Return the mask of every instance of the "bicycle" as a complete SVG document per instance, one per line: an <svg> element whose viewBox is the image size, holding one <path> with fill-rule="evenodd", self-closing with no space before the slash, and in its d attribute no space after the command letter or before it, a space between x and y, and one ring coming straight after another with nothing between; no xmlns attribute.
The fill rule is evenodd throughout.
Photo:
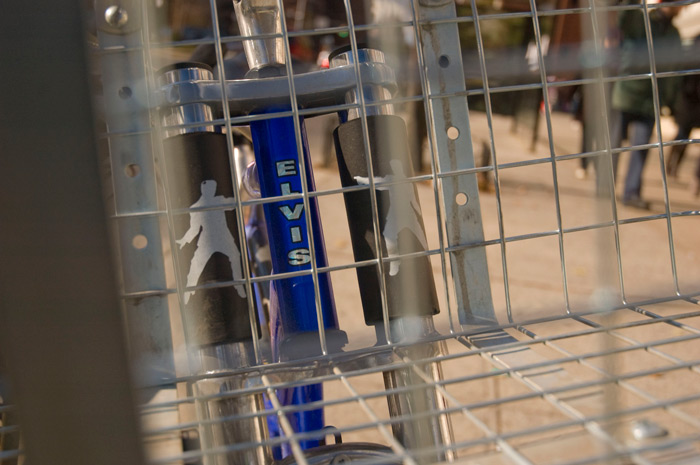
<svg viewBox="0 0 700 465"><path fill-rule="evenodd" d="M414 341L435 335L431 317L439 311L428 258L404 259L393 258L428 249L414 185L405 183L413 174L407 146L405 123L394 114L390 100L395 83L381 53L362 46L355 52L348 46L330 55L330 69L304 75L311 81L325 80L328 84L342 69L347 77L341 87L329 83L323 94L317 88L303 94L305 107L327 104L331 98L359 108L339 113L340 125L335 132L342 186L364 188L344 194L356 261L365 261L381 255L389 257L381 275L372 267L357 268L366 324L375 327L378 345L387 343L387 337ZM310 195L315 188L302 117L275 115L291 111L276 94L241 110L248 114L266 116L249 122L255 161L240 179L252 197L275 199L254 206L246 227L252 251L270 247L270 265L256 260L258 253L248 253L257 278L269 271L276 274L312 271L301 276L271 280L268 303L272 362L308 358L321 353L339 353L348 338L338 327L328 274L317 274L315 269L327 267L316 198ZM219 160L226 157L224 134L215 134L212 110L202 109L202 102L182 103L184 82L204 79L196 64L182 63L159 72L170 77L162 82L166 95L178 95L178 107L166 107L165 125L180 125L195 134L171 134L165 151L172 160L174 153L218 153ZM312 450L322 446L323 410L303 410L303 405L321 402L320 384L277 391L282 406L297 405L302 409L287 416L294 431L321 437L300 441L300 448ZM246 80L285 82L288 71L284 58L284 44L280 38L243 41L250 68ZM239 25L245 37L280 35L282 25L276 5L239 0L234 3ZM421 421L406 421L396 433L409 447L427 444L419 435L423 429L433 430L435 435L428 443L449 440L449 425L421 425ZM436 408L441 401L424 390L411 402L403 395L393 396L392 415L400 417ZM380 81L347 99L348 87L354 87L355 54L360 67L380 69ZM385 378L388 389L423 384L405 371L390 371ZM189 209L190 218L213 206L191 197L175 202L174 208ZM221 140L215 150L203 143L178 149L174 145L191 138ZM190 167L192 182L201 187L203 199L206 182L196 175L200 171L192 161L177 164ZM183 248L199 231L191 225L186 232L176 232L177 243ZM389 303L390 328L383 327L382 288ZM192 287L198 281L190 271L184 290L185 309ZM272 438L281 434L273 416L267 421L268 433ZM250 324L240 302L237 323L248 328ZM277 461L292 453L287 444L284 449L275 449L273 455ZM371 152L366 151L362 124L367 124ZM259 412L260 397L254 406L234 413ZM235 442L235 437L205 445L209 447ZM319 341L317 318L324 323L324 337ZM179 261L200 263L196 253ZM254 428L259 437L266 435L258 420ZM204 345L230 342L225 339L205 340ZM235 198L227 185L222 200ZM368 204L382 216L376 223ZM400 211L405 195L410 209ZM169 180L186 175L174 172L168 175ZM234 282L240 281L240 271L233 270ZM246 331L248 351L251 347L251 332ZM333 454L333 446L323 446L328 454ZM413 236L407 241L403 234L408 230ZM240 367L250 362L239 357ZM427 292L417 292L419 282ZM230 340L240 344L240 335ZM412 406L423 395L426 400ZM226 81L227 86L235 85L235 81ZM376 234L370 244L366 238ZM342 450L353 448L346 443ZM213 189L208 199L215 198ZM258 317L265 314L258 308ZM182 191L172 186L170 191Z"/></svg>

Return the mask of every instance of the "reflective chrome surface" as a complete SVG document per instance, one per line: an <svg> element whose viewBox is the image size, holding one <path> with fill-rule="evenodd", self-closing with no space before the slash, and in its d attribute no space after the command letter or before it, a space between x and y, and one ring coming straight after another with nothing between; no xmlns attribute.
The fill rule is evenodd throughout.
<svg viewBox="0 0 700 465"><path fill-rule="evenodd" d="M323 69L293 76L298 106L305 109L326 107L344 104L347 91L357 87L357 74L354 66L346 66L330 69ZM260 112L269 108L289 106L289 83L287 75L260 79L247 79L227 80L225 92L231 116L241 116ZM217 109L221 108L224 94L221 83L215 80L208 81L184 81L163 85L157 96L159 107L193 103L205 103ZM373 85L395 91L397 87L395 72L385 63L359 63L360 78L364 85ZM334 109L326 109L325 112L332 113Z"/></svg>
<svg viewBox="0 0 700 465"><path fill-rule="evenodd" d="M358 62L363 63L370 62L381 63L385 63L385 57L382 51L370 48L360 48L357 50ZM330 59L330 66L333 68L348 65L355 63L354 56L351 49L337 54Z"/></svg>
<svg viewBox="0 0 700 465"><path fill-rule="evenodd" d="M166 137L170 137L182 134L204 132L216 132L216 127L212 125L192 126L188 126L194 123L207 123L214 120L213 111L211 107L204 103L188 103L188 104L169 106L162 112L162 122ZM179 67L165 71L158 78L158 85L163 86L177 83L199 81L208 81L213 79L213 75L212 71L203 67L198 67L193 63L191 67ZM178 90L171 90L175 92Z"/></svg>
<svg viewBox="0 0 700 465"><path fill-rule="evenodd" d="M402 445L409 450L417 450L428 448L435 451L435 454L422 455L418 459L418 463L431 463L454 459L453 452L448 448L454 442L451 423L447 414L438 414L447 407L447 401L439 391L430 385L412 367L383 372L384 383L387 390L410 388L401 394L387 395L389 413L392 418L399 418L403 420L392 424L393 433ZM396 350L396 353L412 361L434 358L448 353L443 341L426 342L437 335L432 317L422 317L410 316L390 319L390 333L393 341L402 344L411 344ZM441 365L437 362L416 365L423 372L428 374L436 382L443 380ZM384 324L375 325L378 344L386 344Z"/></svg>
<svg viewBox="0 0 700 465"><path fill-rule="evenodd" d="M285 64L284 42L282 38L281 20L277 0L234 0L233 2L241 35L253 38L243 42L245 52L250 69L254 70L269 65ZM278 35L278 37L254 38L261 35Z"/></svg>
<svg viewBox="0 0 700 465"><path fill-rule="evenodd" d="M201 421L199 431L203 450L244 443L258 444L269 438L266 416L252 416L265 409L263 395L259 393L233 396L218 397L220 394L252 387L256 384L243 375L228 377L216 377L199 381L194 386L197 397L196 407ZM226 370L247 367L255 365L255 353L252 341L201 348L199 352L200 372L208 374L216 374ZM269 447L259 445L241 450L205 456L204 465L267 465L273 461Z"/></svg>
<svg viewBox="0 0 700 465"><path fill-rule="evenodd" d="M394 115L393 104L375 105L371 105L372 103L379 102L391 99L391 92L385 88L374 86L363 86L363 92L364 100L366 105L365 112L366 116L383 115ZM359 93L356 88L346 93L346 103L355 103L360 104ZM361 107L349 109L347 112L347 120L352 120L360 117Z"/></svg>
<svg viewBox="0 0 700 465"><path fill-rule="evenodd" d="M205 379L196 383L194 389L197 397L196 406L200 421L199 432L202 450L220 449L232 445L251 443L252 447L204 456L203 465L267 465L273 462L270 447L259 444L269 438L267 419L264 415L256 416L254 415L265 410L263 394L249 394L217 398L221 394L249 387L242 377Z"/></svg>
<svg viewBox="0 0 700 465"><path fill-rule="evenodd" d="M448 406L447 401L442 393L420 376L419 371L429 374L433 381L438 382L443 380L442 370L439 362L423 364L417 363L418 371L412 367L384 372L384 383L387 390L398 389L405 392L387 395L388 406L390 415L393 419L401 418L401 422L392 423L393 434L408 451L433 450L434 454L421 454L415 459L419 463L433 463L454 460L454 453L450 447L454 442L451 422L447 414L441 414ZM397 351L411 361L439 356L447 353L442 342L419 343Z"/></svg>
<svg viewBox="0 0 700 465"><path fill-rule="evenodd" d="M112 5L105 10L105 21L110 25L117 28L122 28L127 24L128 20L128 14L127 10L120 6L116 5Z"/></svg>
<svg viewBox="0 0 700 465"><path fill-rule="evenodd" d="M427 338L437 335L432 317L418 316L408 316L391 319L389 325L392 341L402 343L423 341ZM377 340L377 344L387 344L384 322L374 325Z"/></svg>
<svg viewBox="0 0 700 465"><path fill-rule="evenodd" d="M221 370L226 370L256 366L254 346L251 341L225 344L199 348L199 360L200 366L198 370L201 373L215 373Z"/></svg>
<svg viewBox="0 0 700 465"><path fill-rule="evenodd" d="M394 115L394 109L392 104L377 105L373 105L374 103L391 100L392 94L390 89L386 87L378 85L363 85L362 90L365 106L364 112L367 116L380 115ZM357 49L358 63L362 64L367 63L378 63L385 64L385 59L384 54L378 50L366 48ZM347 50L332 57L330 61L330 66L332 69L344 66L349 66L355 63L354 56L351 50ZM360 95L357 86L345 93L345 103L361 105ZM357 107L339 113L342 122L359 118L362 107Z"/></svg>

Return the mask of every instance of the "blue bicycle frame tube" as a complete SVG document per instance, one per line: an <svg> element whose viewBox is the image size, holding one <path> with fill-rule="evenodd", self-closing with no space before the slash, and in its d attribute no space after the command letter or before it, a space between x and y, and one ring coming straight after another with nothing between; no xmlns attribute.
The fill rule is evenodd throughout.
<svg viewBox="0 0 700 465"><path fill-rule="evenodd" d="M321 354L319 331L322 326L326 331L326 348L328 352L338 352L347 341L347 336L339 329L332 293L330 277L327 273L317 275L317 279L311 274L271 281L270 298L270 323L271 341L274 360L304 358ZM310 192L315 189L303 118L298 120L301 140L301 154L298 149L294 117L274 117L250 123L262 198L267 198L302 193L302 180ZM327 259L316 198L308 198L308 211L303 198L264 204L273 272L277 274L312 270L312 259L318 268L327 266ZM276 3L238 0L233 2L242 36L282 33L284 17ZM251 78L285 74L285 39L280 37L243 41L250 70L246 77ZM302 405L322 400L322 385L315 384L280 390L275 392L283 405ZM287 414L295 432L306 432L321 430L324 426L323 409ZM320 440L304 440L299 443L305 449L320 446ZM274 452L276 459L288 455L291 451L283 446ZM264 113L273 113L281 108L266 108L263 103ZM272 431L276 426L276 419L270 418L269 425ZM320 307L317 313L317 292ZM311 239L314 245L312 257Z"/></svg>
<svg viewBox="0 0 700 465"><path fill-rule="evenodd" d="M323 400L323 388L321 383L277 390L276 394L282 405L294 405L299 406ZM287 418L293 430L298 433L309 432L320 432L324 426L324 417L323 408L286 414ZM292 454L291 444L287 441L277 446L273 446L272 451L274 460L280 460ZM276 415L268 416L268 430L271 438L285 436L280 427L279 421ZM300 447L304 450L310 449L321 445L321 438L299 440ZM271 410L274 406L265 395L265 408Z"/></svg>
<svg viewBox="0 0 700 465"><path fill-rule="evenodd" d="M252 122L251 127L262 198L302 193L301 162L305 163L307 190L314 191L314 183L303 119L300 120L303 154L298 157L294 123L292 116ZM277 274L311 269L311 257L306 214L302 198L269 203L264 205L273 269ZM278 303L279 318L277 335L273 337L273 345L285 345L302 333L319 333L313 275L300 276L271 281ZM338 330L338 322L335 310L330 279L327 274L318 274L318 285L324 329ZM317 267L327 267L327 260L316 198L309 198L310 215Z"/></svg>
<svg viewBox="0 0 700 465"><path fill-rule="evenodd" d="M304 163L308 191L315 189L303 118L300 122L303 156L298 154L293 116L251 122L251 129L262 198L286 195L303 192L300 163ZM312 274L271 281L270 315L273 358L278 361L282 356L306 356L319 354L318 339L319 322L317 317L314 279ZM272 265L275 274L311 269L311 256L307 220L303 198L263 204L270 246ZM327 274L318 274L318 282L323 326L332 336L326 339L337 349L346 339L338 327L330 279ZM276 394L283 405L302 405L322 400L322 384L277 390ZM316 198L309 198L309 213L317 267L327 266L327 259ZM324 426L323 409L314 409L286 415L295 432L320 431ZM292 452L288 443L273 449L274 458L280 459ZM276 418L269 417L270 435L282 435ZM299 441L303 450L320 446L320 439Z"/></svg>

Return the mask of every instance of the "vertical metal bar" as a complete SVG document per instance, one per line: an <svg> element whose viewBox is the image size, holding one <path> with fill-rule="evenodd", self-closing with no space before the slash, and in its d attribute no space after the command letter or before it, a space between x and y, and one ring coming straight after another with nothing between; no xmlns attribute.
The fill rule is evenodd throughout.
<svg viewBox="0 0 700 465"><path fill-rule="evenodd" d="M486 110L487 121L489 129L490 143L494 173L494 183L496 198L498 217L499 239L500 244L503 273L506 309L508 322L512 323L513 319L510 295L510 286L507 262L505 234L504 226L502 202L500 187L500 178L493 125L493 115L491 101L491 94L486 65L486 52L483 39L481 32L480 20L476 0L471 0L471 5L474 25L475 29L478 53L483 85Z"/></svg>
<svg viewBox="0 0 700 465"><path fill-rule="evenodd" d="M677 295L681 295L677 271L676 258L670 207L670 201L664 159L661 122L660 99L659 95L656 59L649 15L649 5L647 0L644 0L643 4L644 12L644 23L647 41L647 46L649 55L652 84L652 90L655 119L661 176L664 195L664 203L667 226L670 258L675 289ZM681 49L676 52L681 54Z"/></svg>
<svg viewBox="0 0 700 465"><path fill-rule="evenodd" d="M386 341L391 345L394 341L390 329L389 311L383 259L382 254L380 225L376 192L374 173L367 121L367 114L359 64L360 62L357 52L358 46L354 21L350 4L350 0L344 0L344 3L349 30L349 37L352 50L355 73L358 79L357 88L357 94L359 98L360 110L360 118L363 136L363 145L367 158L367 167L372 214L372 218L375 247L377 251L377 271L379 275L380 295L382 306L382 314L384 325L384 336Z"/></svg>
<svg viewBox="0 0 700 465"><path fill-rule="evenodd" d="M377 416L364 398L361 397L357 391L350 383L347 377L338 366L333 366L333 373L339 376L342 383L350 393L352 397L356 399L362 408L371 420L376 423L379 431L389 443L393 451L402 457L405 465L418 465L415 460L411 457L406 449L401 445L384 424L382 424Z"/></svg>
<svg viewBox="0 0 700 465"><path fill-rule="evenodd" d="M617 264L618 281L623 302L625 298L618 213L615 198L615 183L612 163L610 161L612 157L612 151L609 127L610 123L609 108L605 87L603 70L604 58L606 53L603 47L605 37L601 35L601 30L607 31L607 11L599 11L595 1L590 1L591 29L595 60L588 60L600 64L589 70L596 80L593 92L584 94L584 105L601 108L596 117L585 117L584 124L591 124L597 139L602 139L604 153L595 159L597 181L596 192L598 199L597 206L600 217L604 219L604 195L610 195L610 205L613 222L613 229L615 241L615 253ZM610 294L604 288L613 280L610 272L602 263L607 257L607 247L601 233L598 245L598 251L600 259L599 276L599 282L603 288L602 304L604 309L611 308L613 304Z"/></svg>
<svg viewBox="0 0 700 465"><path fill-rule="evenodd" d="M599 422L586 422L586 428L594 435L603 439L618 451L623 452L625 447L615 437L615 432L609 433ZM616 385L631 392L640 397L655 404L659 404L660 400L648 393L631 382L626 380L617 380ZM580 413L571 403L550 394L544 396L556 406L572 413L577 418L585 418L585 414ZM666 410L692 425L698 427L698 420L694 417L685 413L673 405L665 406ZM615 376L609 368L602 368L585 358L580 360L581 364L604 376ZM571 352L553 341L548 341L544 344L569 357L576 356ZM638 343L633 339L622 336L614 331L605 332L625 342ZM525 383L533 385L536 389L541 390L534 382L527 379L519 372L515 372L518 378ZM600 326L580 319L582 323L595 327ZM641 463L650 463L642 458L634 456ZM647 351L660 352L653 347L648 347ZM612 426L619 428L619 424Z"/></svg>
<svg viewBox="0 0 700 465"><path fill-rule="evenodd" d="M438 231L438 237L440 253L441 270L443 278L443 285L451 334L455 332L452 310L451 297L448 284L447 259L447 255L444 237L445 237L442 208L441 210L440 184L438 177L438 161L435 153L436 149L435 136L434 131L427 131L430 153L432 181ZM423 102L426 119L425 123L430 127L434 126L431 109L431 101L429 97L430 92L425 67L422 45L420 38L420 33L416 3L412 1L411 3L413 19L413 28L415 37L416 45L417 58L421 83L421 88L423 95Z"/></svg>
<svg viewBox="0 0 700 465"><path fill-rule="evenodd" d="M98 60L104 105L104 124L107 132L108 158L111 169L111 185L114 209L114 225L118 239L115 243L120 269L122 294L167 290L160 223L161 213L159 206L151 131L150 90L145 79L146 65L144 49L144 13L137 1L122 2L119 7L103 0L95 2L94 9L99 49L118 48L126 50L101 55ZM174 377L174 360L171 328L169 324L170 314L167 296L161 295L142 299L125 298L123 302L130 334L137 330L141 337L130 337L130 351L135 367L140 370L138 382L143 384Z"/></svg>
<svg viewBox="0 0 700 465"><path fill-rule="evenodd" d="M318 323L319 338L322 355L328 355L328 349L318 278L318 267L316 259L316 245L314 240L311 219L311 213L306 168L304 157L299 110L297 102L292 63L292 57L289 43L284 6L282 0L276 0L280 13L280 19L284 45L285 62L290 93L290 99L295 131L297 150L299 157L299 166L304 210L306 214L307 237L309 245L315 298L316 312Z"/></svg>
<svg viewBox="0 0 700 465"><path fill-rule="evenodd" d="M543 52L540 26L537 11L537 6L535 0L530 0L530 4L537 51L544 106L545 110L545 117L549 143L550 159L552 169L553 189L554 193L557 224L557 234L559 247L562 277L566 309L567 314L571 312L569 297L565 258L561 209L556 160L556 152L554 146L551 116L551 109L549 101L547 77Z"/></svg>
<svg viewBox="0 0 700 465"><path fill-rule="evenodd" d="M241 197L241 190L238 180L241 179L237 171L239 167L233 156L234 152L233 132L231 122L230 109L228 103L228 96L226 87L225 64L217 9L216 0L210 0L210 2L216 59L219 66L219 78L223 100L222 105L224 114L229 161L232 171L231 173L236 205L236 219L239 233L241 237L240 243L241 251L241 260L246 292L248 296L248 309L251 327L252 341L255 354L255 364L261 364L263 359L259 340L257 336L258 332L255 322L258 320L253 298L254 292L251 281L251 273L249 259L248 243L245 237L245 222Z"/></svg>
<svg viewBox="0 0 700 465"><path fill-rule="evenodd" d="M295 438L295 432L285 413L282 412L282 405L278 397L275 389L271 386L272 384L267 375L263 375L261 379L267 390L268 397L274 408L278 413L278 420L283 432L289 439L294 458L296 459L298 465L309 465L299 443L298 439Z"/></svg>
<svg viewBox="0 0 700 465"><path fill-rule="evenodd" d="M482 431L489 438L496 442L503 452L518 465L533 465L529 459L519 452L505 440L492 431L489 427L467 408L460 403L459 400L449 393L442 384L435 384L435 388L439 392L451 403L455 406L460 408L465 417ZM416 362L407 357L403 357L404 361L410 364L415 373L427 383L434 383L430 376L421 369Z"/></svg>
<svg viewBox="0 0 700 465"><path fill-rule="evenodd" d="M475 168L466 96L445 97L444 94L464 93L466 89L459 39L459 34L456 22L443 22L447 19L457 19L455 2L442 0L414 0L420 25L420 36L429 94L434 137L441 171L450 172ZM450 255L457 299L459 317L461 325L492 323L496 321L491 294L485 247L470 248ZM482 243L484 238L476 174L442 178L442 192L448 241L450 246ZM468 200L466 205L459 205L455 200L458 194L465 194Z"/></svg>
<svg viewBox="0 0 700 465"><path fill-rule="evenodd" d="M20 411L27 462L63 465L116 465L144 463L132 392L112 257L101 190L86 55L82 3L69 0L4 3L0 21L4 41L0 53L3 63L12 63L13 73L2 73L2 87L11 91L0 93L0 107L9 110L0 114L0 138L3 154L0 158L0 210L3 216L0 231L0 345Z"/></svg>
<svg viewBox="0 0 700 465"><path fill-rule="evenodd" d="M404 418L401 422L392 424L394 435L407 450L417 453L419 463L450 462L455 461L455 452L452 448L454 443L451 418L446 414L440 412L447 408L446 400L440 391L434 387L443 380L442 367L439 361L421 363L420 360L433 359L446 353L446 347L441 342L427 343L415 342L409 346L393 350L398 358L409 358L419 360L420 370L429 373L430 379L428 383L416 375L413 367L392 370L384 372L385 387L391 390L409 388L405 393L387 395L390 416Z"/></svg>
<svg viewBox="0 0 700 465"><path fill-rule="evenodd" d="M185 307L184 296L185 283L182 283L184 275L177 250L178 246L176 241L174 221L168 185L169 185L167 172L164 168L166 164L163 143L164 133L161 129L159 124L155 124L153 130L150 134L154 161L161 167L158 174L163 181L159 188L162 192L165 211L165 216L167 224L168 240L171 252L171 257L176 289L179 314L184 325L185 339L187 339L187 326L185 322L183 311ZM155 80L150 43L147 39L142 42L145 67L142 75L148 78L151 88L155 89ZM149 3L142 3L141 10L144 19L143 24L143 33L146 37L150 37L150 27L148 11ZM147 96L148 108L151 108L150 92ZM193 360L189 360L188 370L191 370ZM188 357L191 354L187 350Z"/></svg>

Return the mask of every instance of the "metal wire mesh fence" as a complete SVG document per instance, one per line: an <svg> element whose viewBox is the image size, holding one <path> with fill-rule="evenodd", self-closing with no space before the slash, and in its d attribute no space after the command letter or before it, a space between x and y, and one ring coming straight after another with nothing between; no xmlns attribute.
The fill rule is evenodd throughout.
<svg viewBox="0 0 700 465"><path fill-rule="evenodd" d="M141 437L150 464L271 464L404 463L555 464L621 463L680 464L698 461L700 395L697 389L700 324L697 247L693 238L697 220L696 121L700 62L692 24L698 9L695 1L649 2L503 0L499 2L432 0L353 1L212 0L208 2L96 2L90 22L98 120L108 213L114 229L123 317L140 401ZM23 461L12 405L0 404L0 463Z"/></svg>

